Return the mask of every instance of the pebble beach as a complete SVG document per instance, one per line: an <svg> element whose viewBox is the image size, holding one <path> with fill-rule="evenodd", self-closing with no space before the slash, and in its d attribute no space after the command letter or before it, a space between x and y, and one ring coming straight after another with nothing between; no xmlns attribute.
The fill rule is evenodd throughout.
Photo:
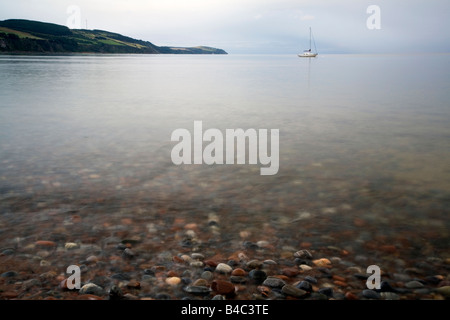
<svg viewBox="0 0 450 320"><path fill-rule="evenodd" d="M272 214L264 213L264 202L246 208L235 193L228 203L217 200L215 204L198 203L180 195L177 202L145 203L149 199L135 194L135 199L107 197L113 191L106 188L101 191L94 184L84 190L84 196L70 201L80 206L62 204L52 183L30 199L10 196L1 203L3 212L0 216L0 299L45 300L283 300L289 299L314 300L442 300L450 298L450 259L446 240L448 229L436 219L410 219L391 217L381 217L370 214L358 203L343 203L317 210L312 206L303 210L292 208ZM366 282L371 273L366 269L371 265L379 266L381 271L380 288L369 289ZM70 275L67 271L69 265L77 265L81 271L80 288L68 288L67 282ZM189 175L194 179L201 169L192 169ZM91 173L85 179L99 179ZM401 201L403 208L408 198ZM392 204L400 200L392 198Z"/></svg>

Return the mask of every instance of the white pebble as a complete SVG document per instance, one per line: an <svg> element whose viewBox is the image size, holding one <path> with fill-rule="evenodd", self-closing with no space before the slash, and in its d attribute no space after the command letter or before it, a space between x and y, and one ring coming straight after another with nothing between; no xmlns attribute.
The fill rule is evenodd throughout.
<svg viewBox="0 0 450 320"><path fill-rule="evenodd" d="M232 271L232 267L224 263L219 263L216 267L215 271L222 273L230 273Z"/></svg>

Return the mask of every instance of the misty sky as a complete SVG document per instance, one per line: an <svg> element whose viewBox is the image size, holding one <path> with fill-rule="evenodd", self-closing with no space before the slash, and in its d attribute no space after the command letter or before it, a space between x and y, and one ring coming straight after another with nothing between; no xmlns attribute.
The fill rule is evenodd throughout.
<svg viewBox="0 0 450 320"><path fill-rule="evenodd" d="M0 20L13 19L23 19L36 20L66 25L73 22L73 11L68 11L74 4L79 10L79 25L83 28L96 29L112 31L138 39L149 41L160 46L190 46L205 45L224 49L229 53L298 53L309 47L309 27L312 28L317 49L321 53L386 53L450 52L450 1L446 0L295 0L67 0L0 0ZM379 20L373 20L372 12L367 14L367 8L371 5L377 5L380 10ZM380 29L369 29L367 25L368 18L372 23L379 22Z"/></svg>

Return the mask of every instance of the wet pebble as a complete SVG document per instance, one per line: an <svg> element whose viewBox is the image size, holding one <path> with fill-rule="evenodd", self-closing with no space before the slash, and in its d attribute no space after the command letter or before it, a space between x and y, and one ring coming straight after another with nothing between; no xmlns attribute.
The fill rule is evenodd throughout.
<svg viewBox="0 0 450 320"><path fill-rule="evenodd" d="M254 269L258 269L262 267L263 263L261 261L257 260L251 260L246 264L247 268Z"/></svg>
<svg viewBox="0 0 450 320"><path fill-rule="evenodd" d="M380 295L382 299L387 300L400 300L400 296L397 294L393 292L381 292Z"/></svg>
<svg viewBox="0 0 450 320"><path fill-rule="evenodd" d="M362 295L364 298L371 299L380 299L381 297L380 293L377 292L373 290L369 289L366 289L362 291Z"/></svg>
<svg viewBox="0 0 450 320"><path fill-rule="evenodd" d="M118 274L114 274L110 277L113 279L118 280L123 280L121 281L125 280L126 281L131 280L131 276L127 274L123 273L116 273Z"/></svg>
<svg viewBox="0 0 450 320"><path fill-rule="evenodd" d="M285 281L279 278L271 276L270 276L266 278L262 284L265 286L273 288L281 288L286 284Z"/></svg>
<svg viewBox="0 0 450 320"><path fill-rule="evenodd" d="M445 297L450 298L450 286L444 286L437 288L435 291L440 294L444 296Z"/></svg>
<svg viewBox="0 0 450 320"><path fill-rule="evenodd" d="M241 268L235 268L231 273L232 276L244 276L248 273L246 271Z"/></svg>
<svg viewBox="0 0 450 320"><path fill-rule="evenodd" d="M345 299L348 300L358 300L357 294L356 296L354 293L350 292L346 292L344 296Z"/></svg>
<svg viewBox="0 0 450 320"><path fill-rule="evenodd" d="M192 259L197 260L204 260L205 258L203 254L199 253L192 253L191 256Z"/></svg>
<svg viewBox="0 0 450 320"><path fill-rule="evenodd" d="M93 283L89 283L87 284L86 284L80 288L79 293L80 295L85 294L91 294L99 296L101 296L105 293L104 292L103 288Z"/></svg>
<svg viewBox="0 0 450 320"><path fill-rule="evenodd" d="M170 285L173 286L175 286L181 283L181 278L174 276L172 277L166 278L165 282Z"/></svg>
<svg viewBox="0 0 450 320"><path fill-rule="evenodd" d="M304 250L300 250L294 253L294 257L296 258L303 259L312 259L313 257L310 251L303 249Z"/></svg>
<svg viewBox="0 0 450 320"><path fill-rule="evenodd" d="M411 280L413 281L410 281L406 283L405 282L405 287L409 289L416 289L423 288L424 286L424 284L416 280Z"/></svg>
<svg viewBox="0 0 450 320"><path fill-rule="evenodd" d="M79 245L77 243L69 242L67 243L66 243L64 247L65 247L66 250L71 250L79 248Z"/></svg>
<svg viewBox="0 0 450 320"><path fill-rule="evenodd" d="M92 263L90 264L95 263L99 261L99 258L96 256L94 255L90 255L92 256L87 257L85 262L86 262L87 264Z"/></svg>
<svg viewBox="0 0 450 320"><path fill-rule="evenodd" d="M329 259L325 258L320 258L322 259L317 259L312 261L316 266L321 267L327 267L331 265L331 261Z"/></svg>
<svg viewBox="0 0 450 320"><path fill-rule="evenodd" d="M266 272L261 270L255 269L252 270L248 273L250 274L248 274L251 279L258 283L260 283L264 281L267 277L267 276Z"/></svg>
<svg viewBox="0 0 450 320"><path fill-rule="evenodd" d="M328 295L323 293L319 291L320 292L313 292L309 297L310 300L327 300L332 297L332 295Z"/></svg>
<svg viewBox="0 0 450 320"><path fill-rule="evenodd" d="M333 289L330 287L323 287L318 290L318 293L322 294L328 297L332 297L333 295Z"/></svg>
<svg viewBox="0 0 450 320"><path fill-rule="evenodd" d="M231 273L233 269L230 265L224 263L220 263L216 266L215 270L216 272L225 274L227 273Z"/></svg>
<svg viewBox="0 0 450 320"><path fill-rule="evenodd" d="M307 281L303 281L299 282L296 286L298 288L303 290L307 292L312 292L313 290L311 283Z"/></svg>
<svg viewBox="0 0 450 320"><path fill-rule="evenodd" d="M288 277L295 277L299 272L298 268L290 267L286 268L283 268L282 270L282 274Z"/></svg>
<svg viewBox="0 0 450 320"><path fill-rule="evenodd" d="M206 280L209 281L213 279L214 277L213 273L210 271L205 271L201 274L201 278Z"/></svg>
<svg viewBox="0 0 450 320"><path fill-rule="evenodd" d="M9 248L4 250L0 253L0 255L6 255L4 256L12 255L16 252L12 249Z"/></svg>
<svg viewBox="0 0 450 320"><path fill-rule="evenodd" d="M234 294L235 292L235 288L234 284L228 281L222 280L214 280L211 284L211 289L215 292L222 295L229 296Z"/></svg>
<svg viewBox="0 0 450 320"><path fill-rule="evenodd" d="M112 300L119 300L123 299L123 293L121 289L117 286L115 284L114 287L113 285L109 291L109 299Z"/></svg>
<svg viewBox="0 0 450 320"><path fill-rule="evenodd" d="M300 264L299 268L304 271L309 271L313 269L311 266L304 264Z"/></svg>
<svg viewBox="0 0 450 320"><path fill-rule="evenodd" d="M287 284L283 286L281 291L286 295L291 296L298 298L300 298L306 295L307 295L308 292L292 285Z"/></svg>
<svg viewBox="0 0 450 320"><path fill-rule="evenodd" d="M53 241L41 240L37 241L35 243L36 246L49 247L55 247L56 245L57 244Z"/></svg>
<svg viewBox="0 0 450 320"><path fill-rule="evenodd" d="M208 294L212 291L211 290L209 287L203 286L196 286L192 285L184 288L184 291L188 293L202 295Z"/></svg>
<svg viewBox="0 0 450 320"><path fill-rule="evenodd" d="M2 273L0 276L4 278L8 278L15 277L19 275L16 271L9 271Z"/></svg>
<svg viewBox="0 0 450 320"><path fill-rule="evenodd" d="M202 279L198 279L193 282L193 286L206 286L204 287L208 286L208 281L204 279L200 278Z"/></svg>
<svg viewBox="0 0 450 320"><path fill-rule="evenodd" d="M307 276L303 279L306 281L312 284L317 284L318 280L315 278L311 276Z"/></svg>
<svg viewBox="0 0 450 320"><path fill-rule="evenodd" d="M203 262L199 260L194 260L196 261L191 261L189 264L191 267L200 268L204 266L204 263Z"/></svg>
<svg viewBox="0 0 450 320"><path fill-rule="evenodd" d="M139 281L134 280L130 280L127 284L127 286L128 288L139 289L141 288L141 285Z"/></svg>

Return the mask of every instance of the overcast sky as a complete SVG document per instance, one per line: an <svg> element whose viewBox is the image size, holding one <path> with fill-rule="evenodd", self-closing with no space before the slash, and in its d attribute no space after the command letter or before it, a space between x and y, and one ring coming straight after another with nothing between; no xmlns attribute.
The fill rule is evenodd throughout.
<svg viewBox="0 0 450 320"><path fill-rule="evenodd" d="M119 33L138 39L149 41L156 45L183 46L205 45L224 49L229 53L298 53L309 47L309 27L311 27L318 51L323 53L346 52L350 53L393 52L450 52L450 1L444 0L184 0L0 0L0 20L13 19L29 19L73 26L75 14L70 8L79 8L81 28L100 29ZM371 4L379 7L379 16L377 11L366 12Z"/></svg>

